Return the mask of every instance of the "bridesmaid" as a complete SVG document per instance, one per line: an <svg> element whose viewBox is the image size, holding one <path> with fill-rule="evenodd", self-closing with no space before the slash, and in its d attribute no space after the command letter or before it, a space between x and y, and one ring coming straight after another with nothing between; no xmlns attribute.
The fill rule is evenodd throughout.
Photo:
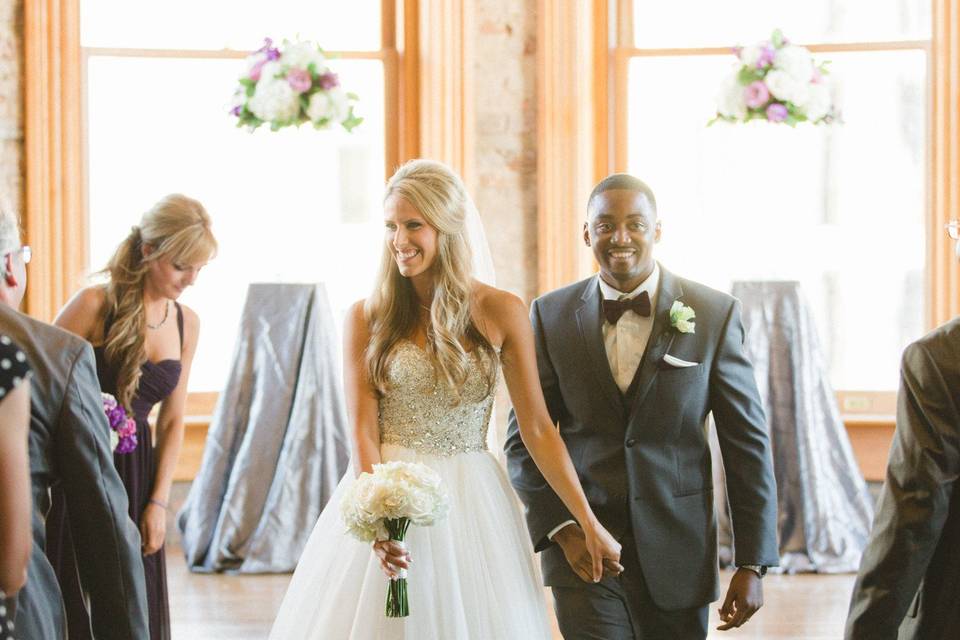
<svg viewBox="0 0 960 640"><path fill-rule="evenodd" d="M170 623L163 547L172 481L184 434L184 413L190 367L198 342L199 320L195 312L176 301L217 251L209 216L200 202L176 193L160 200L117 248L105 271L108 283L83 289L63 308L54 323L93 343L101 390L112 395L136 418L138 446L130 453L114 455L115 464L127 490L130 516L139 526L142 540L151 640L169 640ZM76 574L62 501L54 500L60 512L48 520L48 554L58 574L67 608L70 639L89 638L89 624ZM147 417L157 402L161 404L156 423L155 447Z"/></svg>
<svg viewBox="0 0 960 640"><path fill-rule="evenodd" d="M0 334L0 639L6 640L15 637L12 606L7 602L25 583L32 541L31 524L32 502L28 453L28 439L30 415L30 368L23 353L6 335Z"/></svg>

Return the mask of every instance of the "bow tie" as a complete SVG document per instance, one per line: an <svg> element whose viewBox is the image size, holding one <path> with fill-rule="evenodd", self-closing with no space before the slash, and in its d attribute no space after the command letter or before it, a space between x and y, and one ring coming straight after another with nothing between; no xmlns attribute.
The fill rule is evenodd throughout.
<svg viewBox="0 0 960 640"><path fill-rule="evenodd" d="M632 311L641 316L649 317L651 313L651 304L649 295L647 291L643 291L637 296L633 298L620 300L602 299L602 306L603 313L606 319L610 324L615 325L626 311Z"/></svg>

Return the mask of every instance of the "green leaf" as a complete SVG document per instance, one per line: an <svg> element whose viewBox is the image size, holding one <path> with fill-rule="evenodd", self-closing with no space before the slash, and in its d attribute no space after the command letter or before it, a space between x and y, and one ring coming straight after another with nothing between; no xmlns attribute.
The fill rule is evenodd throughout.
<svg viewBox="0 0 960 640"><path fill-rule="evenodd" d="M774 30L771 36L771 42L775 48L780 49L784 44L784 37L782 32L779 28Z"/></svg>
<svg viewBox="0 0 960 640"><path fill-rule="evenodd" d="M344 129L349 132L363 122L363 118L356 116L354 112L353 107L351 106L348 113L347 118L341 123Z"/></svg>
<svg viewBox="0 0 960 640"><path fill-rule="evenodd" d="M738 82L743 85L746 86L757 80L763 79L764 75L762 71L756 69L752 69L747 66L743 66L738 73Z"/></svg>

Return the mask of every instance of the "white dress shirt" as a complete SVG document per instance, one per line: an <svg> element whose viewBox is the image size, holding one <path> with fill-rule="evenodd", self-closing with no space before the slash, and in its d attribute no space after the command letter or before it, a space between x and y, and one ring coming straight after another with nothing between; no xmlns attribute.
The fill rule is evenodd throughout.
<svg viewBox="0 0 960 640"><path fill-rule="evenodd" d="M653 313L646 318L632 311L626 311L614 326L605 320L602 326L605 347L612 374L621 392L626 392L631 383L644 352L653 327ZM603 298L607 300L632 299L646 291L649 296L652 310L656 308L657 292L660 276L659 264L655 263L654 269L650 276L633 290L627 293L622 292L609 285L598 274L597 279Z"/></svg>
<svg viewBox="0 0 960 640"><path fill-rule="evenodd" d="M659 265L654 262L654 268L650 276L634 289L627 293L621 292L604 281L598 274L597 281L603 298L608 300L631 299L646 291L650 297L651 313L650 317L643 317L631 310L624 313L614 326L604 319L602 330L607 357L615 382L624 394L631 384L644 352L652 330L660 275ZM573 519L563 522L548 533L547 538L552 540L555 534L569 524L574 524Z"/></svg>

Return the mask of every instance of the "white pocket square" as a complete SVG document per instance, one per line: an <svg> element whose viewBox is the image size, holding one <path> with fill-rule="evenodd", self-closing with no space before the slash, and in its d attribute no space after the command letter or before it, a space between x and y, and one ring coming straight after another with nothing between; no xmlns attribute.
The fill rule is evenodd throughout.
<svg viewBox="0 0 960 640"><path fill-rule="evenodd" d="M667 364L673 367L678 368L685 368L697 366L701 363L696 362L692 362L677 358L669 354L665 354L663 357L663 361Z"/></svg>

